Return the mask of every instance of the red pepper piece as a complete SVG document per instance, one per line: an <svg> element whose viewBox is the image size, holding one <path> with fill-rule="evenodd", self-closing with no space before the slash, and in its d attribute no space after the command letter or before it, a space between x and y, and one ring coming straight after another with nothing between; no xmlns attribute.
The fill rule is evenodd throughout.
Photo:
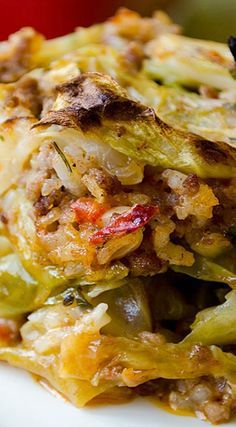
<svg viewBox="0 0 236 427"><path fill-rule="evenodd" d="M15 322L9 319L6 319L0 318L0 341L10 341L17 337L17 328Z"/></svg>
<svg viewBox="0 0 236 427"><path fill-rule="evenodd" d="M95 233L91 236L90 241L94 244L98 244L102 243L108 239L114 237L119 237L133 232L141 228L147 224L159 211L158 206L150 205L146 204L142 205L137 204L125 213L120 215L116 218L107 226L101 229Z"/></svg>
<svg viewBox="0 0 236 427"><path fill-rule="evenodd" d="M105 211L108 207L103 204L101 204L95 200L91 198L90 198L83 197L72 203L71 207L74 212L76 216L76 220L81 224L82 223L96 223L96 222L101 216Z"/></svg>

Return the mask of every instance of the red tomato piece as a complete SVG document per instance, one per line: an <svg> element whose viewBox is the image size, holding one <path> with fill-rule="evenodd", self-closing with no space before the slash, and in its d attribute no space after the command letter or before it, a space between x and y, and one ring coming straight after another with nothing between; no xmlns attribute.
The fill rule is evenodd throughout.
<svg viewBox="0 0 236 427"><path fill-rule="evenodd" d="M107 226L94 233L90 240L94 244L98 244L102 243L108 239L112 237L119 237L133 232L141 228L147 224L159 211L158 206L152 205L140 205L138 204L133 207L127 212L120 215L116 218Z"/></svg>
<svg viewBox="0 0 236 427"><path fill-rule="evenodd" d="M72 203L71 207L74 212L76 216L76 220L81 224L82 223L96 223L96 222L101 216L105 211L107 207L105 205L98 202L95 199L83 197Z"/></svg>
<svg viewBox="0 0 236 427"><path fill-rule="evenodd" d="M17 328L15 322L11 320L7 319L0 318L0 341L10 341L16 338L17 332Z"/></svg>

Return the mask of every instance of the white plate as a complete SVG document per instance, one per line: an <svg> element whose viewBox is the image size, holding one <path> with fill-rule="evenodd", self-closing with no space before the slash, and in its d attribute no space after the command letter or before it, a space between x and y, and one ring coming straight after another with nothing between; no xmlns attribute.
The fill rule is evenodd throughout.
<svg viewBox="0 0 236 427"><path fill-rule="evenodd" d="M174 427L207 427L208 424L194 418L177 416L168 413L158 408L154 405L144 399L138 399L131 403L121 405L97 406L93 408L78 409L60 399L55 397L48 392L36 382L27 373L0 363L0 427ZM229 427L228 423L223 426ZM232 426L236 424L233 421Z"/></svg>

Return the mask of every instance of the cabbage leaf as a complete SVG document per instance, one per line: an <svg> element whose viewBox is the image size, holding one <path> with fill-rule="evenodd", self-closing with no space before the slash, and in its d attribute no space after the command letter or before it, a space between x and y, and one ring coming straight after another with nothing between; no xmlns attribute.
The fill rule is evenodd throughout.
<svg viewBox="0 0 236 427"><path fill-rule="evenodd" d="M57 87L58 95L57 99L52 110L47 113L36 126L55 124L80 130L83 134L92 139L96 138L102 140L118 151L146 164L179 170L186 173L195 173L202 178L211 177L229 177L236 176L236 150L232 147L221 142L213 142L202 139L194 135L175 130L163 122L155 115L154 110L130 99L125 91L109 76L97 73L84 73L76 78Z"/></svg>
<svg viewBox="0 0 236 427"><path fill-rule="evenodd" d="M135 338L107 335L100 332L109 323L110 319L106 312L108 308L107 304L102 303L91 309L74 305L66 307L61 304L45 307L31 314L28 321L21 327L22 342L16 346L0 348L0 359L18 367L22 367L44 378L77 406L82 406L96 396L116 386L127 386L131 388L148 381L159 378L174 379L198 378L199 376L210 375L217 377L222 376L226 378L234 389L236 385L236 356L226 353L214 346L207 347L200 344L184 343L175 344L163 342L158 334L143 332Z"/></svg>
<svg viewBox="0 0 236 427"><path fill-rule="evenodd" d="M112 318L109 324L104 327L104 332L116 336L133 337L144 331L151 331L152 323L150 310L147 295L143 283L137 279L128 278L121 281L120 286L115 282L112 282L112 286L116 287L109 290L90 300L91 303L96 305L102 302L108 304L108 309L107 313ZM95 287L95 291L97 286L99 287L99 282Z"/></svg>
<svg viewBox="0 0 236 427"><path fill-rule="evenodd" d="M232 254L216 258L214 260L195 254L195 263L191 267L179 266L170 266L175 271L181 273L186 274L195 278L200 279L207 281L214 282L219 282L224 283L228 285L232 288L236 288L236 272L235 255L233 251Z"/></svg>
<svg viewBox="0 0 236 427"><path fill-rule="evenodd" d="M215 346L208 347L190 344L158 344L153 333L150 342L142 342L122 337L109 337L97 334L71 334L62 339L60 354L38 354L33 348L15 347L0 348L0 360L6 361L12 365L23 368L46 379L54 387L77 406L83 406L94 397L114 386L119 385L134 387L147 381L159 378L174 379L198 378L199 376L210 375L217 377L222 376L228 380L234 392L236 384L236 357L232 354L223 352ZM119 369L116 376L116 364ZM112 369L113 375L110 374L109 367Z"/></svg>
<svg viewBox="0 0 236 427"><path fill-rule="evenodd" d="M190 38L175 34L165 34L150 43L146 50L148 58L145 62L144 66L144 70L148 76L154 79L161 79L166 84L178 83L185 86L196 87L200 85L207 85L221 90L228 89L235 89L236 84L229 71L233 64L233 59L226 44Z"/></svg>
<svg viewBox="0 0 236 427"><path fill-rule="evenodd" d="M235 104L227 99L221 98L206 98L198 94L177 86L168 86L160 85L153 81L142 71L131 70L129 65L125 60L124 54L111 46L106 46L102 44L89 44L79 49L54 63L49 70L45 72L43 79L47 81L51 78L51 73L56 71L60 76L60 82L69 81L68 71L73 69L75 74L70 77L74 77L80 73L85 73L90 71L108 74L115 79L123 87L125 87L130 97L134 100L138 101L155 109L157 115L166 123L175 128L196 134L208 139L216 141L224 141L235 146L236 128L235 126L236 114Z"/></svg>
<svg viewBox="0 0 236 427"><path fill-rule="evenodd" d="M60 279L50 274L50 271L44 272L42 281L39 281L26 270L17 255L12 253L0 258L0 317L10 317L29 312L39 307L47 299L54 287L56 287L61 284ZM47 279L47 284L43 279Z"/></svg>
<svg viewBox="0 0 236 427"><path fill-rule="evenodd" d="M236 291L232 291L226 295L226 301L222 304L215 307L208 308L202 311L197 314L194 322L191 326L192 332L185 338L183 342L188 343L200 343L206 345L216 344L219 345L232 344L236 344Z"/></svg>
<svg viewBox="0 0 236 427"><path fill-rule="evenodd" d="M14 249L15 253L10 253L0 259L0 315L5 316L15 315L28 312L37 308L45 302L52 290L66 284L67 280L60 269L47 263L43 256L42 250L38 244L36 236L35 226L32 218L29 213L32 207L31 202L27 199L23 190L17 189L8 192L2 200L2 205L7 213L9 220L5 232Z"/></svg>
<svg viewBox="0 0 236 427"><path fill-rule="evenodd" d="M10 254L0 258L0 316L8 316L12 315L14 316L29 311L34 307L32 303L36 297L38 283L26 272L16 254Z"/></svg>

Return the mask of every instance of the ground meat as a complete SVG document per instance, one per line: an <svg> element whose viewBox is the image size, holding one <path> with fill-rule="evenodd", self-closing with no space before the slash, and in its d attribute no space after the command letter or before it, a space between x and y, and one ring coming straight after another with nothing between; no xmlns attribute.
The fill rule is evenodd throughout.
<svg viewBox="0 0 236 427"><path fill-rule="evenodd" d="M208 420L209 420L214 424L222 423L223 422L229 420L230 416L230 408L226 406L219 402L207 402L204 406L204 414Z"/></svg>
<svg viewBox="0 0 236 427"><path fill-rule="evenodd" d="M92 193L100 192L105 193L108 195L113 195L119 193L121 190L121 184L115 176L112 176L106 172L104 170L95 168L91 168L83 177L83 183L86 185L90 192L96 197L96 196L97 195Z"/></svg>
<svg viewBox="0 0 236 427"><path fill-rule="evenodd" d="M236 400L233 399L230 386L224 378L219 378L203 377L198 379L178 380L169 380L161 379L150 381L135 388L136 394L143 396L155 396L160 400L170 405L175 410L185 410L193 412L201 419L206 419L212 423L215 424L221 423L227 421L233 413L236 407Z"/></svg>
<svg viewBox="0 0 236 427"><path fill-rule="evenodd" d="M24 28L9 37L7 48L3 50L0 54L0 81L5 83L15 81L31 68L31 61L32 53L39 48L40 45L43 38L31 28Z"/></svg>
<svg viewBox="0 0 236 427"><path fill-rule="evenodd" d="M41 193L43 187L48 179L55 177L52 167L52 161L54 153L53 147L51 143L46 143L41 146L38 152L33 155L30 162L30 169L22 176L21 181L22 185L25 185L27 193L27 197L34 203L38 201L41 195L47 195Z"/></svg>
<svg viewBox="0 0 236 427"><path fill-rule="evenodd" d="M235 183L234 179L230 180L220 180L212 179L207 181L212 188L215 194L219 201L219 205L213 208L213 216L212 225L215 230L216 227L226 234L229 232L229 238L230 236L230 229L236 227L236 198Z"/></svg>
<svg viewBox="0 0 236 427"><path fill-rule="evenodd" d="M235 404L230 387L224 378L217 378L217 379L206 377L192 380L182 380L176 381L176 386L175 391L172 391L169 396L169 404L174 409L188 409L194 412L201 418L209 420L213 424L225 422L230 418L232 409Z"/></svg>
<svg viewBox="0 0 236 427"><path fill-rule="evenodd" d="M9 105L17 106L19 103L30 110L34 116L39 117L42 107L42 102L39 91L38 86L38 82L33 78L29 76L24 76L16 83L15 88L8 102Z"/></svg>
<svg viewBox="0 0 236 427"><path fill-rule="evenodd" d="M166 263L162 260L156 256L155 252L148 253L144 251L137 250L132 253L127 257L126 256L125 262L130 270L130 273L135 276L150 276L154 275L158 273L162 270Z"/></svg>
<svg viewBox="0 0 236 427"><path fill-rule="evenodd" d="M53 207L57 207L60 203L62 200L64 194L63 189L64 188L62 188L58 190L54 190L47 196L40 196L39 200L34 204L35 210L36 215L39 216L46 215Z"/></svg>

